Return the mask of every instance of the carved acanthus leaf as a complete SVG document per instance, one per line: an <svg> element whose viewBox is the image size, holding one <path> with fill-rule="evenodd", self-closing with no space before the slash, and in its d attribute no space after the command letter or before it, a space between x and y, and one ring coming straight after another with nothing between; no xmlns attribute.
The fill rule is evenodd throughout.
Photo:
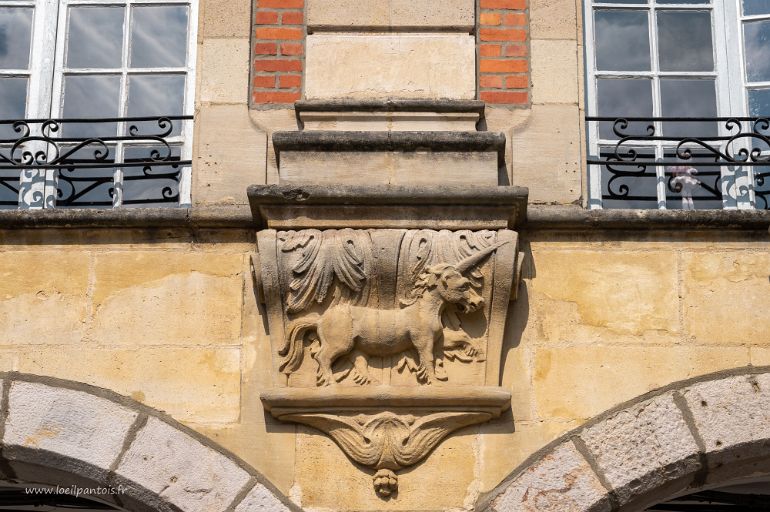
<svg viewBox="0 0 770 512"><path fill-rule="evenodd" d="M305 310L314 302L319 304L325 301L335 281L340 285L332 303L347 302L358 304L367 302L368 296L367 280L371 265L371 242L366 233L350 229L321 231L317 230L290 231L281 234L282 243L281 250L285 253L301 250L300 258L292 267L286 309L288 313L298 313Z"/></svg>

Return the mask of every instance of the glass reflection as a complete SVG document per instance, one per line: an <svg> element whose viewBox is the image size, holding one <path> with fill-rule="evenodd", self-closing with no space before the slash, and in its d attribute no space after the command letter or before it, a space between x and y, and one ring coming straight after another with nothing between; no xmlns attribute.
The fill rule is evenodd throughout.
<svg viewBox="0 0 770 512"><path fill-rule="evenodd" d="M0 77L0 119L18 120L24 118L26 109L27 78L22 77Z"/></svg>
<svg viewBox="0 0 770 512"><path fill-rule="evenodd" d="M71 7L69 13L69 20L67 54L66 62L69 68L120 68L122 64L122 49L124 14L124 7L88 7Z"/></svg>
<svg viewBox="0 0 770 512"><path fill-rule="evenodd" d="M186 65L186 58L188 13L187 7L179 6L151 6L149 7L134 7L132 11L131 32L131 59L130 66L135 67L181 67Z"/></svg>
<svg viewBox="0 0 770 512"><path fill-rule="evenodd" d="M770 81L770 21L744 22L745 54L747 77L750 82L766 81Z"/></svg>
<svg viewBox="0 0 770 512"><path fill-rule="evenodd" d="M0 120L8 120L13 121L22 119L26 117L27 78L17 77L0 77ZM7 140L14 141L19 137L19 133L14 130L12 123L8 124L0 124L0 140Z"/></svg>
<svg viewBox="0 0 770 512"><path fill-rule="evenodd" d="M617 118L626 117L651 117L653 112L651 80L647 79L599 79L597 84L598 116L608 116ZM606 139L614 139L618 138L613 132L613 123L603 121L600 125L600 137ZM638 123L631 123L624 133L642 135L646 133L645 127L650 123Z"/></svg>
<svg viewBox="0 0 770 512"><path fill-rule="evenodd" d="M660 79L661 99L661 108L666 117L717 117L715 80L711 79ZM663 128L663 134L667 136L682 137L692 137L715 136L718 132L717 122L700 121L698 122L665 122Z"/></svg>
<svg viewBox="0 0 770 512"><path fill-rule="evenodd" d="M131 117L152 116L173 116L182 115L183 111L185 75L179 74L154 74L152 75L133 75L129 77L128 92L128 102L127 115ZM133 124L137 125L141 134L162 133L157 122L141 122ZM174 121L174 130L170 135L178 135L181 131L181 121Z"/></svg>
<svg viewBox="0 0 770 512"><path fill-rule="evenodd" d="M770 14L770 0L743 0L743 14L747 16L753 15Z"/></svg>
<svg viewBox="0 0 770 512"><path fill-rule="evenodd" d="M597 69L611 71L650 71L650 49L648 27L648 16L646 11L612 10L595 10L596 60Z"/></svg>
<svg viewBox="0 0 770 512"><path fill-rule="evenodd" d="M749 113L751 116L764 117L770 116L770 88L764 89L752 89L748 91L749 99Z"/></svg>
<svg viewBox="0 0 770 512"><path fill-rule="evenodd" d="M66 75L64 83L64 92L62 116L66 118L104 118L117 117L119 112L120 75ZM88 137L115 136L117 131L116 123L98 123L91 122L78 124L68 123L62 128L67 137Z"/></svg>
<svg viewBox="0 0 770 512"><path fill-rule="evenodd" d="M0 69L29 69L30 49L33 8L15 8L1 7L0 12Z"/></svg>
<svg viewBox="0 0 770 512"><path fill-rule="evenodd" d="M673 11L661 11L657 15L659 54L660 67L662 71L713 71L714 65L712 39L711 16L710 12Z"/></svg>

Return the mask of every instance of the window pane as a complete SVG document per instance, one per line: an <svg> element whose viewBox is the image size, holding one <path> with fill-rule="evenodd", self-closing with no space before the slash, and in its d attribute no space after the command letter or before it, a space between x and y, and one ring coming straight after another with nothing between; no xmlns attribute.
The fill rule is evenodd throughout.
<svg viewBox="0 0 770 512"><path fill-rule="evenodd" d="M62 116L72 118L101 118L118 117L119 111L120 75L67 75L65 79ZM66 124L62 130L70 137L97 136L116 136L116 123L83 123L81 124Z"/></svg>
<svg viewBox="0 0 770 512"><path fill-rule="evenodd" d="M180 168L172 163L180 160L180 146L166 147L162 146L134 147L126 147L124 161L128 163L133 162L161 161L170 162L172 165L157 165L145 167L126 167L122 170L124 175L123 188L123 205L127 207L136 206L173 206L179 203L179 189L178 184Z"/></svg>
<svg viewBox="0 0 770 512"><path fill-rule="evenodd" d="M602 183L602 207L609 209L614 208L649 209L658 207L657 194L657 183L656 168L652 166L645 166L640 168L637 164L629 165L620 165L616 163L601 167ZM655 161L654 149L624 145L619 148L612 147L600 148L600 156L602 160L618 160L631 162L638 161ZM637 155L635 160L629 156L632 151Z"/></svg>
<svg viewBox="0 0 770 512"><path fill-rule="evenodd" d="M111 207L113 203L114 185L114 169L112 165L115 161L115 147L94 143L72 153L66 160L73 166L59 171L57 183L57 207L75 207L79 208L96 207ZM95 163L106 164L103 168L90 168L78 167L78 164L92 164ZM62 153L73 149L62 147Z"/></svg>
<svg viewBox="0 0 770 512"><path fill-rule="evenodd" d="M124 14L124 7L74 7L70 9L68 32L67 66L71 68L122 68L122 49Z"/></svg>
<svg viewBox="0 0 770 512"><path fill-rule="evenodd" d="M752 82L761 81L770 81L770 21L744 22L745 49L747 76L748 80Z"/></svg>
<svg viewBox="0 0 770 512"><path fill-rule="evenodd" d="M15 121L26 118L26 108L27 78L15 77L0 77L0 120ZM0 139L5 140L16 140L21 134L13 129L13 123L4 123L0 125Z"/></svg>
<svg viewBox="0 0 770 512"><path fill-rule="evenodd" d="M648 17L646 11L613 10L596 10L595 15L596 49L596 57L597 69L612 71L650 71L650 51L648 27Z"/></svg>
<svg viewBox="0 0 770 512"><path fill-rule="evenodd" d="M186 65L188 13L187 7L179 6L151 6L149 7L134 7L132 11L131 32L131 67L180 67Z"/></svg>
<svg viewBox="0 0 770 512"><path fill-rule="evenodd" d="M151 116L157 117L166 116L175 116L182 115L184 98L185 75L168 75L154 74L152 75L134 75L129 77L128 94L128 106L127 113L128 117ZM158 122L147 122L145 123L136 123L139 129L139 134L150 134L159 132ZM174 121L174 130L171 135L179 135L181 126L181 121Z"/></svg>
<svg viewBox="0 0 770 512"><path fill-rule="evenodd" d="M0 7L0 69L29 69L31 32L33 13L33 8L16 8Z"/></svg>
<svg viewBox="0 0 770 512"><path fill-rule="evenodd" d="M597 4L609 3L612 4L647 4L649 0L604 0L595 2L593 3Z"/></svg>
<svg viewBox="0 0 770 512"><path fill-rule="evenodd" d="M770 14L770 0L743 0L743 12L745 16L753 15Z"/></svg>
<svg viewBox="0 0 770 512"><path fill-rule="evenodd" d="M715 162L717 158L695 146L690 148L692 152L692 156L689 160L683 161L678 165L672 165L665 168L667 195L666 208L671 209L721 209L723 205L721 189L722 175L721 167L698 165L699 162ZM664 158L668 161L674 161L678 159L676 152L666 152Z"/></svg>
<svg viewBox="0 0 770 512"><path fill-rule="evenodd" d="M0 209L13 209L18 208L20 181L20 175L19 171L9 170L0 170ZM0 152L8 154L9 148L0 148Z"/></svg>
<svg viewBox="0 0 770 512"><path fill-rule="evenodd" d="M15 120L25 118L26 108L27 78L19 77L0 77L0 119L11 119Z"/></svg>
<svg viewBox="0 0 770 512"><path fill-rule="evenodd" d="M748 91L749 101L749 113L751 116L764 117L770 116L770 88L765 89L756 89Z"/></svg>
<svg viewBox="0 0 770 512"><path fill-rule="evenodd" d="M717 117L715 80L684 79L660 79L662 115L666 117ZM718 126L716 122L699 121L695 122L666 122L663 128L663 134L667 136L692 137L715 136L718 132Z"/></svg>
<svg viewBox="0 0 770 512"><path fill-rule="evenodd" d="M598 116L607 116L619 118L634 117L651 117L653 112L651 80L645 79L599 79L597 84ZM618 138L613 132L613 126L611 122L602 122L600 126L600 137L605 138ZM622 133L631 134L645 134L645 129L648 123L631 123Z"/></svg>
<svg viewBox="0 0 770 512"><path fill-rule="evenodd" d="M669 11L661 11L657 15L659 46L659 59L661 71L713 71L714 67L712 39L711 17L710 12Z"/></svg>

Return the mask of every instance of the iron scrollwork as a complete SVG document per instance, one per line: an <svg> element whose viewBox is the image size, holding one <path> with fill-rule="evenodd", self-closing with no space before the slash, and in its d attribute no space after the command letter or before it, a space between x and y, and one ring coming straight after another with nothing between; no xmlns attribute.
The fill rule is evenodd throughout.
<svg viewBox="0 0 770 512"><path fill-rule="evenodd" d="M644 178L650 178L654 183L660 174L665 177L668 200L682 199L683 208L693 208L692 199L721 201L725 190L732 190L731 195L748 197L751 182L757 208L770 209L770 191L762 188L770 174L770 117L694 117L690 118L672 117L628 117L624 118L604 117L586 117L587 122L612 123L612 143L604 144L599 156L587 159L588 165L602 165L606 170L608 177L602 191L602 199L629 201L657 201L659 196L648 192L635 193L632 187L639 189ZM697 130L703 130L703 125L721 129L717 135L697 135ZM655 147L663 147L664 157L660 158L655 155ZM748 178L742 184L736 183L742 175ZM664 171L660 173L655 169L662 167ZM682 136L675 131L687 133Z"/></svg>
<svg viewBox="0 0 770 512"><path fill-rule="evenodd" d="M181 144L179 127L183 121L192 119L192 116L162 116L158 117L0 120L0 206L15 206L19 202L11 198L17 197L28 206L80 206L113 207L116 194L121 194L125 187L133 187L141 192L128 197L121 195L119 203L125 205L155 203L175 203L179 201L179 185L182 167L191 165L191 160L182 160L178 150ZM53 185L54 194L45 195L43 185Z"/></svg>

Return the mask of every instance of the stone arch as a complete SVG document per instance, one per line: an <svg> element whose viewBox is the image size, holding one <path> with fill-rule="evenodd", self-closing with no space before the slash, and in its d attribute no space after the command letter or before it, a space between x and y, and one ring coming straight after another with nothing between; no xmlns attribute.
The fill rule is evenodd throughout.
<svg viewBox="0 0 770 512"><path fill-rule="evenodd" d="M515 470L495 489L479 500L476 510L500 512L590 512L639 511L670 498L702 489L770 477L770 367L754 367L750 366L678 382L648 393L614 408L554 441L532 456Z"/></svg>
<svg viewBox="0 0 770 512"><path fill-rule="evenodd" d="M99 497L129 510L170 511L286 512L299 510L260 474L237 457L164 414L111 391L71 381L16 373L0 373L1 404L0 409L0 479L5 481L94 488L99 487L120 490L120 494Z"/></svg>

